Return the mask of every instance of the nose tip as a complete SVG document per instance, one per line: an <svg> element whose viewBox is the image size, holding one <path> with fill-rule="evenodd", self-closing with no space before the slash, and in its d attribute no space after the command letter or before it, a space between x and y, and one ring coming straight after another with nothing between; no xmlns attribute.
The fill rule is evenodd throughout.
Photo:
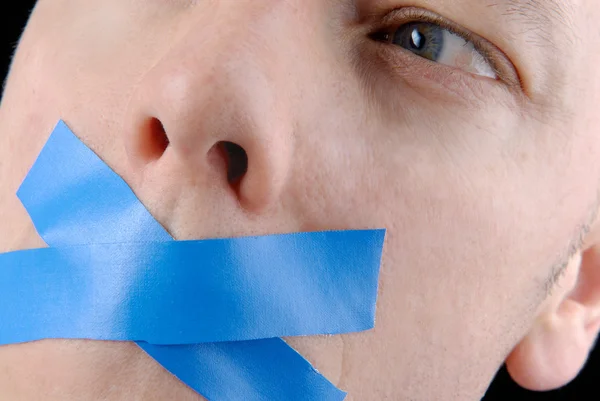
<svg viewBox="0 0 600 401"><path fill-rule="evenodd" d="M151 163L161 158L170 145L170 140L162 122L156 118L149 118L140 123L139 131L139 135L134 136L133 140L137 142L130 147L130 157L133 163L139 168ZM244 148L237 144L229 141L219 141L208 151L208 158L213 160L215 164L224 166L224 170L228 182L236 192L239 192L239 185L248 170L248 156ZM131 151L132 146L137 150Z"/></svg>
<svg viewBox="0 0 600 401"><path fill-rule="evenodd" d="M253 53L238 53L234 59L223 60L218 50L194 49L194 53L189 53L189 45L184 43L174 49L175 53L166 55L141 81L129 107L129 125L125 137L125 146L134 173L167 168L171 171L175 165L179 172L179 185L192 185L182 177L194 175L194 182L209 181L214 185L216 176L218 185L227 186L228 192L237 197L240 205L247 209L257 211L267 207L278 198L286 176L291 156L290 141L292 123L289 119L285 99L278 99L278 82L268 77L268 72L260 68L265 64L243 58L257 58ZM216 54L199 59L200 54ZM199 180L197 176L204 176L205 180Z"/></svg>

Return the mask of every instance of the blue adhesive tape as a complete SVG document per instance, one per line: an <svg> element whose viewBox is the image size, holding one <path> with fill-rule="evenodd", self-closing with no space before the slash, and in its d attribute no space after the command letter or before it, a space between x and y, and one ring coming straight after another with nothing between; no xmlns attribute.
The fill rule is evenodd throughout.
<svg viewBox="0 0 600 401"><path fill-rule="evenodd" d="M109 167L70 130L64 122L60 120L19 189L17 195L27 210L39 234L49 246L78 245L92 243L116 243L138 241L169 241L173 240L169 233L157 222L135 195L126 182Z"/></svg>
<svg viewBox="0 0 600 401"><path fill-rule="evenodd" d="M29 213L39 233L50 246L59 246L96 243L118 243L136 241L170 241L171 237L146 210L123 180L107 166L71 132L61 120L20 189L18 195ZM155 345L143 342L136 343L165 368L193 389L211 401L236 400L342 401L346 395L310 366L306 360L279 338L268 338L253 341L221 342L187 345ZM371 244L376 254L380 255L382 245L376 241ZM378 266L374 275L361 278L377 282ZM369 304L373 311L376 299L372 299Z"/></svg>
<svg viewBox="0 0 600 401"><path fill-rule="evenodd" d="M383 230L306 233L209 240L102 244L49 248L0 254L0 292L7 307L0 310L0 345L51 338L141 341L160 345L252 340L276 337L350 333L372 329L375 317L376 281Z"/></svg>
<svg viewBox="0 0 600 401"><path fill-rule="evenodd" d="M210 343L191 346L166 346L137 343L143 349L183 382L198 390L210 401L240 400L259 401L277 400L302 401L344 401L346 393L336 388L318 372L299 354L279 338L251 341L227 343Z"/></svg>

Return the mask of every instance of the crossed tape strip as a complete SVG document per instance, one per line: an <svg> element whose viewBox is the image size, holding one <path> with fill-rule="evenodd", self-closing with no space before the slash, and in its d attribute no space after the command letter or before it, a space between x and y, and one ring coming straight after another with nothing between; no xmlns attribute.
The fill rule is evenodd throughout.
<svg viewBox="0 0 600 401"><path fill-rule="evenodd" d="M86 338L135 342L160 364L190 387L211 401L238 400L343 400L346 394L334 386L278 336L333 334L369 330L374 324L379 266L385 232L373 230L294 234L206 241L174 241L142 205L125 182L76 137L61 120L17 193L39 233L51 248L0 254L0 290L4 301L0 307L0 345L44 338Z"/></svg>

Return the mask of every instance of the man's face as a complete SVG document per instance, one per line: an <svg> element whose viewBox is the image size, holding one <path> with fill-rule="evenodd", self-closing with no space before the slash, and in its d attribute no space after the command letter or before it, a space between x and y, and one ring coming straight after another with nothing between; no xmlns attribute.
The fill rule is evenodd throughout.
<svg viewBox="0 0 600 401"><path fill-rule="evenodd" d="M398 400L479 399L503 361L532 326L551 285L592 216L597 199L600 162L599 116L600 4L594 0L549 1L517 0L220 0L40 0L17 51L0 112L0 218L0 252L41 245L14 193L57 121L61 118L131 186L143 203L177 240L354 228L387 228L375 330L355 335L288 340L327 377L349 393L349 400ZM62 399L117 399L124 394L195 399L191 392L170 377L132 345L49 341L0 348L0 387L14 395L44 393Z"/></svg>

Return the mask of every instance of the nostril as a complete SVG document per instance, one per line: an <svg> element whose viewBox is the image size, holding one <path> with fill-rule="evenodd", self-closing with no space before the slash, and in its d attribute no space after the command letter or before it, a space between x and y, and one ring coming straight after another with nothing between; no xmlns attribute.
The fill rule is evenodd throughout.
<svg viewBox="0 0 600 401"><path fill-rule="evenodd" d="M221 148L225 156L227 167L227 178L229 183L233 185L237 185L246 173L248 169L248 159L246 151L240 146L234 143L225 141L219 143L219 147Z"/></svg>
<svg viewBox="0 0 600 401"><path fill-rule="evenodd" d="M144 134L141 141L141 148L140 150L144 158L149 161L159 159L164 154L170 143L163 125L161 121L155 117L146 122L147 126L142 131Z"/></svg>

